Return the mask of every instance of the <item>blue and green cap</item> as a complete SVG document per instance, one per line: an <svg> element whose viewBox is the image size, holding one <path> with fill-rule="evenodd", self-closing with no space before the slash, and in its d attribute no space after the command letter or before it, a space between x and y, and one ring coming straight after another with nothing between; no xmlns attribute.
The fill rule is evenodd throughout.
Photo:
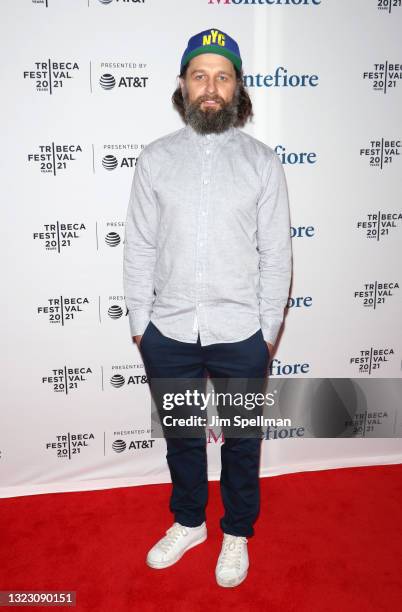
<svg viewBox="0 0 402 612"><path fill-rule="evenodd" d="M194 35L189 39L187 47L182 56L180 67L180 71L193 57L205 53L215 53L224 56L230 60L236 68L241 69L242 63L239 47L236 41L227 34L218 29L211 28Z"/></svg>

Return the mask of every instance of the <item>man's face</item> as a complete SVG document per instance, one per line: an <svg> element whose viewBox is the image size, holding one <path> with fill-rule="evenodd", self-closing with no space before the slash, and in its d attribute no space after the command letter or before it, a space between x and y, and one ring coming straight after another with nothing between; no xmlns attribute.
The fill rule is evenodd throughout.
<svg viewBox="0 0 402 612"><path fill-rule="evenodd" d="M190 62L184 79L180 77L180 82L185 108L187 122L200 133L221 132L233 125L237 117L238 85L233 63L225 57L216 54L206 53L193 58Z"/></svg>

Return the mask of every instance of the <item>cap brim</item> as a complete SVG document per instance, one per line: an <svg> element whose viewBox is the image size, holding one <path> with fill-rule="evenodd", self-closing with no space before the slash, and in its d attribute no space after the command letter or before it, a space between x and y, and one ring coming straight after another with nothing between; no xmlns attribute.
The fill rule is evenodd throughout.
<svg viewBox="0 0 402 612"><path fill-rule="evenodd" d="M242 62L240 58L235 54L229 50L220 46L214 45L209 45L204 47L200 47L190 52L184 57L182 62L181 67L185 66L193 57L206 53L213 53L218 54L224 56L228 59L235 65L238 70L241 70Z"/></svg>

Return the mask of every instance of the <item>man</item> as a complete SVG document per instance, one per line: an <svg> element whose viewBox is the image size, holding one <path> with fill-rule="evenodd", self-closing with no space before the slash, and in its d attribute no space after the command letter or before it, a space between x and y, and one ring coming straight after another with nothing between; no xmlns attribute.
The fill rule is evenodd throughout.
<svg viewBox="0 0 402 612"><path fill-rule="evenodd" d="M224 377L265 377L283 319L291 278L291 251L288 197L284 172L278 156L270 147L240 130L252 115L252 104L243 84L242 61L237 43L221 30L211 29L192 36L181 59L179 85L171 100L185 122L184 127L148 144L138 157L127 214L124 253L124 285L132 336L140 350L149 379ZM221 521L223 541L215 572L217 583L225 587L237 586L246 578L249 565L247 541L254 533L253 525L259 512L259 467L261 438L226 438L221 448L222 466L220 484L225 513ZM188 550L206 540L205 510L208 488L205 438L167 438L167 459L172 480L171 508L176 522L147 554L147 565L159 569L173 565Z"/></svg>

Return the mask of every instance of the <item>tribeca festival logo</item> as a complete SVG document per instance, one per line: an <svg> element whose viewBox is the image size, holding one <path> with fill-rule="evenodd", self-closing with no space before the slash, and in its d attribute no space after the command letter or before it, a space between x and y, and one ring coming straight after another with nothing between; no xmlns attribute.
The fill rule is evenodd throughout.
<svg viewBox="0 0 402 612"><path fill-rule="evenodd" d="M67 321L74 321L80 313L85 312L89 303L89 298L80 296L74 297L68 297L60 295L62 296L49 298L48 297L47 304L37 307L37 311L38 315L45 315L50 324L59 324L64 326Z"/></svg>
<svg viewBox="0 0 402 612"><path fill-rule="evenodd" d="M106 91L110 91L114 89L144 89L148 86L149 76L143 74L147 68L147 64L142 62L101 62L99 70L100 74L98 81L100 88ZM128 69L134 74L127 74ZM90 70L92 74L92 66L90 62Z"/></svg>
<svg viewBox="0 0 402 612"><path fill-rule="evenodd" d="M392 430L392 422L391 417L392 415L385 411L375 411L369 412L365 411L363 412L359 412L354 415L352 419L345 421L345 426L351 429L354 436L360 435L365 438L367 434L372 434L377 431L379 432Z"/></svg>
<svg viewBox="0 0 402 612"><path fill-rule="evenodd" d="M113 365L105 372L102 366L102 391L105 391L104 379L108 380L108 389L119 389L133 385L145 385L148 381L146 375L142 374L135 374L134 371L145 368L142 363L140 364L131 364Z"/></svg>
<svg viewBox="0 0 402 612"><path fill-rule="evenodd" d="M55 440L46 443L46 450L56 451L56 455L57 457L71 460L74 455L79 455L84 448L88 448L90 444L95 438L94 434L90 432L86 432L72 433L68 432L67 434L56 435Z"/></svg>
<svg viewBox="0 0 402 612"><path fill-rule="evenodd" d="M394 354L394 349L390 347L379 348L373 347L360 350L356 356L350 357L350 364L356 367L358 372L361 373L370 375L374 371L376 372L383 368L387 364Z"/></svg>
<svg viewBox="0 0 402 612"><path fill-rule="evenodd" d="M315 164L317 161L317 154L314 152L287 152L286 147L282 145L277 145L274 149L281 161L283 165L307 164L308 165Z"/></svg>
<svg viewBox="0 0 402 612"><path fill-rule="evenodd" d="M135 167L139 154L145 145L141 144L103 144L102 151L100 154L101 158L101 165L108 173L121 168L131 169Z"/></svg>
<svg viewBox="0 0 402 612"><path fill-rule="evenodd" d="M73 79L76 73L79 69L78 63L74 61L63 61L61 62L48 59L45 61L36 61L32 70L25 70L23 73L23 78L32 82L35 84L36 91L41 92L47 92L51 94L58 90L62 89L67 82Z"/></svg>
<svg viewBox="0 0 402 612"><path fill-rule="evenodd" d="M250 75L251 74L244 75L243 81L245 86L249 88L258 87L317 87L319 83L319 77L315 74L289 74L288 70L282 66L276 68L274 73L270 74L263 74L259 73Z"/></svg>
<svg viewBox="0 0 402 612"><path fill-rule="evenodd" d="M399 157L401 154L400 150L402 145L400 140L388 140L381 138L382 140L370 141L369 148L360 148L360 157L366 157L369 161L369 165L373 167L378 167L382 170L385 165L391 164L395 158Z"/></svg>
<svg viewBox="0 0 402 612"><path fill-rule="evenodd" d="M357 221L356 228L365 231L365 237L369 239L373 239L377 241L390 235L393 230L401 227L402 219L402 212L383 212L380 210L375 213L368 213L365 219Z"/></svg>
<svg viewBox="0 0 402 612"><path fill-rule="evenodd" d="M67 394L74 390L76 390L81 386L86 383L93 372L90 367L69 367L65 364L62 368L52 369L50 374L42 377L42 384L48 384L54 392L64 393Z"/></svg>
<svg viewBox="0 0 402 612"><path fill-rule="evenodd" d="M120 454L126 451L147 450L152 448L156 439L148 438L132 439L137 436L143 436L151 433L151 429L143 429L141 430L122 430L113 432L113 434L116 438L112 441L111 447L113 451ZM123 439L126 435L130 437L127 441Z"/></svg>
<svg viewBox="0 0 402 612"><path fill-rule="evenodd" d="M77 161L79 153L82 153L82 147L78 144L58 144L51 142L50 144L42 145L38 145L39 152L33 153L28 153L27 160L29 162L37 163L39 168L42 173L56 175L57 172L67 169L73 162Z"/></svg>
<svg viewBox="0 0 402 612"><path fill-rule="evenodd" d="M368 80L372 82L372 89L375 91L382 91L385 95L389 89L394 89L399 81L402 77L402 65L386 61L385 63L379 64L374 64L374 71L367 71L363 73L363 80Z"/></svg>
<svg viewBox="0 0 402 612"><path fill-rule="evenodd" d="M42 229L33 233L33 239L41 242L46 250L61 253L62 249L70 247L83 236L83 232L86 232L87 228L84 222L72 222L68 223L57 221L54 223L44 224Z"/></svg>
<svg viewBox="0 0 402 612"><path fill-rule="evenodd" d="M382 11L386 12L391 15L392 10L396 8L401 7L402 1L402 0L376 0L377 8Z"/></svg>
<svg viewBox="0 0 402 612"><path fill-rule="evenodd" d="M361 306L376 309L377 305L384 304L387 299L395 296L395 291L399 289L399 283L395 281L393 282L383 282L375 280L375 282L365 283L362 290L356 291L354 293L354 298L360 301Z"/></svg>

